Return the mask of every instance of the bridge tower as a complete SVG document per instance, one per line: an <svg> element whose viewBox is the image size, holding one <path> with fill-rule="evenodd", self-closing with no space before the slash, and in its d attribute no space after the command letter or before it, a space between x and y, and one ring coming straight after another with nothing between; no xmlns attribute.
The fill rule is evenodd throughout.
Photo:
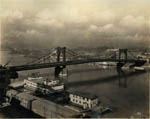
<svg viewBox="0 0 150 119"><path fill-rule="evenodd" d="M65 62L66 60L66 47L57 47L56 51L57 53L57 62L63 62L61 61Z"/></svg>
<svg viewBox="0 0 150 119"><path fill-rule="evenodd" d="M127 54L128 50L126 49L119 49L119 62L117 64L117 71L120 72L121 68L126 62L128 58L127 59ZM123 60L123 61L122 62L122 60Z"/></svg>
<svg viewBox="0 0 150 119"><path fill-rule="evenodd" d="M126 62L127 58L127 54L128 50L126 49L119 49L119 60L125 60Z"/></svg>
<svg viewBox="0 0 150 119"><path fill-rule="evenodd" d="M66 47L57 47L57 51L56 49L57 55L57 62L66 62ZM67 75L67 70L65 65L63 66L59 66L55 67L55 76L57 79L60 75L62 75L60 76Z"/></svg>

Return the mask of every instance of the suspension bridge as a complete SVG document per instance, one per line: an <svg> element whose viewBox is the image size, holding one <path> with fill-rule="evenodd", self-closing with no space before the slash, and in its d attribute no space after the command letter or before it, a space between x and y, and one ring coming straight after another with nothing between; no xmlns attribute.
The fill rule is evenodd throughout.
<svg viewBox="0 0 150 119"><path fill-rule="evenodd" d="M17 71L21 71L37 69L48 68L55 68L55 72L54 73L56 77L58 77L61 71L67 67L65 66L71 65L75 65L87 63L102 62L116 62L117 66L117 68L121 68L124 64L128 63L132 63L131 67L138 66L142 66L145 62L146 64L146 60L142 59L138 59L132 52L127 49L116 49L116 51L111 53L104 52L104 56L94 57L87 56L79 54L72 50L65 47L58 47L56 48L50 49L48 53L26 64L18 66L1 67L0 69L1 79L4 75L8 74L12 76L9 77L12 77L17 74Z"/></svg>

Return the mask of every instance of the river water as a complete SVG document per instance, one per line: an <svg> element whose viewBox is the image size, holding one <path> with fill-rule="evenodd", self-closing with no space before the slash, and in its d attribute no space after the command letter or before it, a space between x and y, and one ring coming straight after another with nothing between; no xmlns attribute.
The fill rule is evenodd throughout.
<svg viewBox="0 0 150 119"><path fill-rule="evenodd" d="M125 72L119 77L117 72L115 68L108 69L104 69L93 67L92 69L90 66L86 66L80 65L82 66L78 66L79 70L74 69L70 75L69 74L67 85L70 91L71 90L76 90L91 93L89 94L94 94L98 96L100 101L104 104L110 106L115 111L112 113L107 115L107 117L129 117L137 112L148 113L149 101L149 73L147 72ZM87 67L86 68L86 69L83 68Z"/></svg>
<svg viewBox="0 0 150 119"><path fill-rule="evenodd" d="M98 96L101 103L110 107L113 109L113 112L106 115L103 117L126 117L126 118L136 114L138 112L139 112L147 116L148 116L149 110L149 78L150 80L149 72L137 72L125 71L119 78L119 76L115 68L109 68L105 69L101 67L92 65L83 64L83 65L68 66L67 68L68 72L68 77L67 77L62 80L64 81L66 85L68 90L73 91L88 92L89 94L93 94ZM15 56L17 55L11 56L7 52L3 53L8 55L3 55L3 64L8 61L5 59L11 58L11 65L15 65L16 64L18 65L23 64L29 60L32 60L21 56ZM1 117L11 117L11 113L15 113L17 112L12 110L17 110L11 107L9 107L13 109L9 109L9 114L7 114L8 110L7 108L0 112ZM42 70L38 70L39 72L43 73L47 72L50 72L50 77L52 75L54 70L52 69L46 69ZM26 115L25 117L29 117L32 115L28 116L28 113L24 114L23 112L19 112L19 110L18 110L16 115L18 116L13 115L13 117L19 117L18 114L22 115ZM25 72L19 72L20 76L24 75L25 76L31 73L31 72L31 71L27 71ZM37 70L32 70L32 72L37 72Z"/></svg>

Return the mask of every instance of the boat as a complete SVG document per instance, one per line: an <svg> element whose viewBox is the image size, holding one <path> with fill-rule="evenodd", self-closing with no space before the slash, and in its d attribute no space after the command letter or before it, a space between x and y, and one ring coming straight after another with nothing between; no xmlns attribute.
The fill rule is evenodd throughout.
<svg viewBox="0 0 150 119"><path fill-rule="evenodd" d="M51 80L45 79L42 77L39 77L35 78L29 78L24 80L24 86L25 88L30 90L33 91L39 92L43 94L47 94L52 93L64 91L64 84L62 83L58 80Z"/></svg>

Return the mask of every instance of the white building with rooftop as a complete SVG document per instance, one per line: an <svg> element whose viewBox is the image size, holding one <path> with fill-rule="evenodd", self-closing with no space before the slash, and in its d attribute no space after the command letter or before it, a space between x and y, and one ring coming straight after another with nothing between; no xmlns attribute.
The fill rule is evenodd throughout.
<svg viewBox="0 0 150 119"><path fill-rule="evenodd" d="M98 97L97 96L86 93L80 92L72 92L69 94L70 102L72 103L82 107L84 109L91 109L97 105L98 103Z"/></svg>

